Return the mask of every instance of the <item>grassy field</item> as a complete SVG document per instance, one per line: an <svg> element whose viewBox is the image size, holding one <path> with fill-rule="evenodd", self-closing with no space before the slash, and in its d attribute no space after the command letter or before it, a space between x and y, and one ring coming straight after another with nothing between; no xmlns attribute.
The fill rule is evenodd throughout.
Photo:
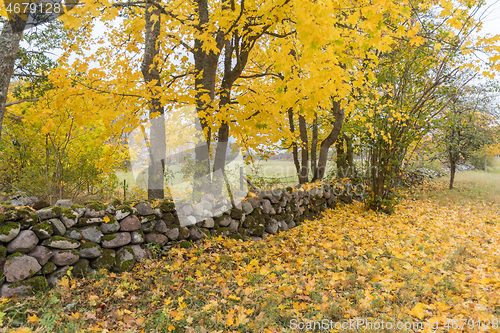
<svg viewBox="0 0 500 333"><path fill-rule="evenodd" d="M453 191L448 189L449 181L449 175L440 178L422 187L409 191L411 195L417 199L428 200L432 200L444 206L455 205L453 204L466 205L470 204L477 205L500 205L500 158L496 158L494 164L488 168L488 172L478 170L457 172L455 178L454 187Z"/></svg>

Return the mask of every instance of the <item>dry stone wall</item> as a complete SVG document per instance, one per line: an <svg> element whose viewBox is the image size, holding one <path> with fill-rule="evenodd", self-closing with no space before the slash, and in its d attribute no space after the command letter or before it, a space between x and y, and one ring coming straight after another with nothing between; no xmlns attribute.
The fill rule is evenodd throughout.
<svg viewBox="0 0 500 333"><path fill-rule="evenodd" d="M252 198L246 198L234 206L227 200L216 201L212 194L204 195L198 203L164 201L155 206L147 202L121 202L117 200L109 204L95 202L82 206L72 204L70 200L59 200L54 207L44 207L37 202L31 207L3 206L0 211L0 253L1 295L9 297L14 294L24 295L58 284L71 268L73 276L81 276L93 269L104 268L118 272L130 271L135 263L148 256L150 251L146 244L156 244L164 249L176 246L188 248L205 237L222 235L236 239L260 240L278 232L284 232L317 215L326 209L335 207L339 201L349 202L353 199L361 199L361 193L346 193L339 195L329 184L307 190L297 190L291 188L260 192Z"/></svg>

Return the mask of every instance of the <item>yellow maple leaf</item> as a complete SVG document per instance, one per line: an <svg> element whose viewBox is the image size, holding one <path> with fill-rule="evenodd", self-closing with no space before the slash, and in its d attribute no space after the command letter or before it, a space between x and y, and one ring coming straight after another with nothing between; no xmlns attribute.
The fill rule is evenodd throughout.
<svg viewBox="0 0 500 333"><path fill-rule="evenodd" d="M424 316L424 308L425 304L418 302L409 313L411 315L421 320Z"/></svg>

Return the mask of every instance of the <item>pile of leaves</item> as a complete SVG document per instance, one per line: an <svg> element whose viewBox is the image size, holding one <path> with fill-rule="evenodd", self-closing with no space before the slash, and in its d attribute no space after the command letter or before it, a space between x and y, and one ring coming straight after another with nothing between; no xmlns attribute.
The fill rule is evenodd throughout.
<svg viewBox="0 0 500 333"><path fill-rule="evenodd" d="M85 279L64 280L59 288L24 299L0 299L0 316L4 332L143 332L292 332L290 320L317 321L324 319L341 322L357 318L398 322L440 322L442 328L447 319L494 320L500 318L500 238L500 213L495 205L473 206L439 206L430 201L404 199L391 216L366 210L357 202L327 211L320 220L306 222L299 227L258 242L245 242L222 238L208 239L188 252L184 249L173 249L167 254L138 266L131 273L117 274L100 271ZM460 331L478 332L478 327L468 328L466 324Z"/></svg>

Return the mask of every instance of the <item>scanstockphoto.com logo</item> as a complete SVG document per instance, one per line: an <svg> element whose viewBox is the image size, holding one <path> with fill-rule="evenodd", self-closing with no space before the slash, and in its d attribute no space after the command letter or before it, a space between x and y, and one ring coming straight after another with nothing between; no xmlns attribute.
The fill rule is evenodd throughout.
<svg viewBox="0 0 500 333"><path fill-rule="evenodd" d="M214 159L216 149L221 148L219 144L215 142L210 148L212 153L208 154L208 146L202 132L196 126L199 122L195 107L190 106L179 110L175 110L154 118L144 125L138 127L129 134L128 141L129 153L133 174L137 186L145 190L158 189L164 189L166 196L173 200L181 226L192 225L212 217L217 217L235 207L239 207L242 201L248 194L244 169L244 161L241 149L230 139L226 146L222 147L225 151L223 167L213 170L213 165L219 165ZM196 174L194 170L198 167L196 160L196 153L206 149L209 158L210 170L209 174ZM154 163L152 159L160 160L164 175L164 182L154 183L149 181L149 172ZM152 135L154 128L160 128L161 137ZM204 194L199 198L193 198L196 183L198 193ZM155 158L151 153L156 149L162 153ZM219 191L214 191L216 180L220 180Z"/></svg>
<svg viewBox="0 0 500 333"><path fill-rule="evenodd" d="M85 4L77 0L35 0L0 0L0 16L8 21L3 24L9 24L12 32L17 33L36 27L40 26L67 13L76 7Z"/></svg>

